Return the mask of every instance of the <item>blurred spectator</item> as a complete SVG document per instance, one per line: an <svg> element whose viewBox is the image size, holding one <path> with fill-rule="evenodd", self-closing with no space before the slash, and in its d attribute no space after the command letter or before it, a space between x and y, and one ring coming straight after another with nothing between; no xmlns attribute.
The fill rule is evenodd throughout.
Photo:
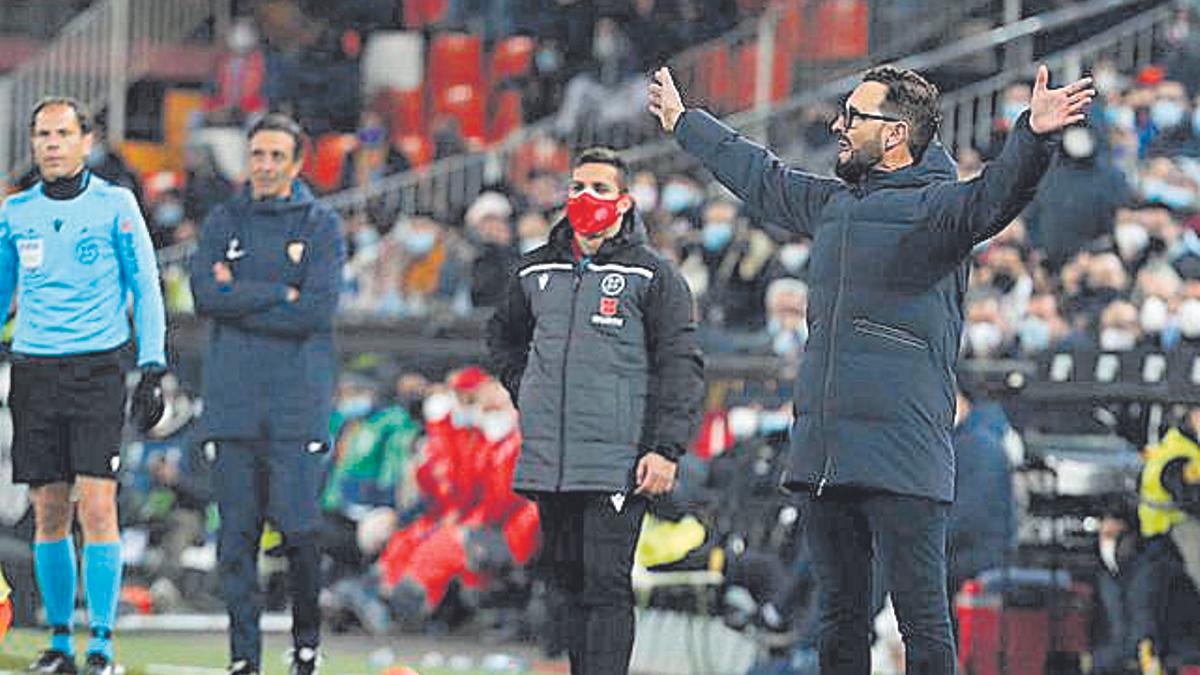
<svg viewBox="0 0 1200 675"><path fill-rule="evenodd" d="M185 210L182 195L178 189L172 186L157 193L152 201L145 206L149 212L148 225L155 248L161 248L177 242L179 229L185 221Z"/></svg>
<svg viewBox="0 0 1200 675"><path fill-rule="evenodd" d="M758 229L750 229L739 217L737 205L724 199L711 200L704 208L699 246L692 249L683 264L691 278L688 283L695 283L705 289L697 294L704 318L713 325L735 327L740 330L752 330L762 326L765 320L763 303L765 290L770 279L769 269L776 247L770 237ZM698 258L703 264L703 272L694 259Z"/></svg>
<svg viewBox="0 0 1200 675"><path fill-rule="evenodd" d="M1185 213L1194 210L1198 204L1197 194L1198 190L1197 180L1181 169L1178 163L1167 157L1155 157L1148 160L1140 174L1139 189L1145 200L1153 204L1160 204L1177 213Z"/></svg>
<svg viewBox="0 0 1200 675"><path fill-rule="evenodd" d="M132 191L139 205L145 210L145 206L142 182L137 174L129 165L118 150L110 145L107 138L103 115L97 117L92 148L85 161L88 169L101 178Z"/></svg>
<svg viewBox="0 0 1200 675"><path fill-rule="evenodd" d="M518 253L523 255L547 243L551 227L548 219L542 214L536 211L527 211L518 218L516 228Z"/></svg>
<svg viewBox="0 0 1200 675"><path fill-rule="evenodd" d="M808 336L807 314L808 298L808 286L799 280L785 277L777 279L768 286L766 294L766 303L767 320L765 328L765 336L769 341L769 352L793 362L798 362L802 355Z"/></svg>
<svg viewBox="0 0 1200 675"><path fill-rule="evenodd" d="M513 236L510 220L512 208L508 199L499 193L489 191L481 194L466 212L466 225L475 246L475 256L471 268L471 285L470 296L473 307L494 307L505 297L508 277L519 256L513 246Z"/></svg>
<svg viewBox="0 0 1200 675"><path fill-rule="evenodd" d="M646 103L645 80L639 73L633 47L616 20L610 17L603 17L595 22L590 68L572 77L565 89L561 106L556 117L556 131L564 136L582 128L603 128L623 123L649 123L643 112Z"/></svg>
<svg viewBox="0 0 1200 675"><path fill-rule="evenodd" d="M1130 302L1123 300L1115 300L1101 312L1098 330L1098 346L1101 351L1110 352L1126 352L1134 350L1142 341L1141 328L1138 309Z"/></svg>
<svg viewBox="0 0 1200 675"><path fill-rule="evenodd" d="M186 173L183 200L184 218L195 223L201 223L213 207L226 199L233 191L233 184L219 171L213 149L205 144L189 144L185 149L185 167Z"/></svg>
<svg viewBox="0 0 1200 675"><path fill-rule="evenodd" d="M438 160L462 154L467 151L467 143L462 135L458 117L443 114L436 117L432 125L432 136L434 148L434 159Z"/></svg>
<svg viewBox="0 0 1200 675"><path fill-rule="evenodd" d="M1093 131L1084 127L1074 127L1063 133L1063 152L1059 154L1039 186L1037 195L1027 211L1027 218L1036 241L1044 252L1051 269L1056 271L1073 255L1094 239L1112 233L1117 208L1129 202L1129 190L1122 175L1097 158L1097 142Z"/></svg>
<svg viewBox="0 0 1200 675"><path fill-rule="evenodd" d="M955 454L955 500L950 511L947 548L950 596L954 596L963 582L987 570L1000 568L1008 564L1016 546L1016 508L1014 500L1010 467L1003 443L1003 435L995 432L986 407L975 408L974 401L960 387L956 393L957 401L954 432L952 438Z"/></svg>
<svg viewBox="0 0 1200 675"><path fill-rule="evenodd" d="M1123 296L1129 288L1129 277L1119 257L1114 252L1082 257L1081 276L1082 282L1077 291L1069 301L1068 308L1071 313L1079 313L1089 317L1098 317L1101 311L1113 301ZM1064 285L1066 282L1066 270L1064 270Z"/></svg>
<svg viewBox="0 0 1200 675"><path fill-rule="evenodd" d="M1096 578L1101 624L1096 643L1093 647L1094 672L1100 675L1115 675L1127 673L1129 664L1135 660L1137 651L1137 638L1133 631L1132 614L1135 601L1132 580L1135 575L1135 567L1139 544L1136 530L1129 518L1118 514L1107 514L1101 520L1098 536L1098 554L1100 565Z"/></svg>
<svg viewBox="0 0 1200 675"><path fill-rule="evenodd" d="M1183 85L1174 81L1164 81L1155 88L1156 99L1150 109L1150 118L1153 125L1153 135L1147 150L1148 156L1195 156L1200 154L1200 146L1192 128L1192 108L1189 96Z"/></svg>
<svg viewBox="0 0 1200 675"><path fill-rule="evenodd" d="M355 141L344 162L340 184L341 189L367 186L383 177L406 171L411 167L407 158L392 145L384 117L377 112L368 110L363 112L358 129L355 135Z"/></svg>
<svg viewBox="0 0 1200 675"><path fill-rule="evenodd" d="M1071 336L1071 328L1059 312L1057 297L1051 293L1040 293L1031 297L1027 307L1027 313L1021 320L1017 329L1017 339L1020 355L1030 356L1049 351L1057 351L1071 346L1067 343Z"/></svg>
<svg viewBox="0 0 1200 675"><path fill-rule="evenodd" d="M268 103L264 95L264 85L266 77L266 62L259 44L258 32L253 21L246 16L234 21L226 37L227 51L220 56L216 65L212 91L204 103L206 121L213 125L240 126L251 116L266 112Z"/></svg>
<svg viewBox="0 0 1200 675"><path fill-rule="evenodd" d="M1008 354L1012 343L1012 338L1009 334L1000 309L1000 305L995 295L982 295L968 300L966 311L966 327L964 333L963 358L1002 358Z"/></svg>

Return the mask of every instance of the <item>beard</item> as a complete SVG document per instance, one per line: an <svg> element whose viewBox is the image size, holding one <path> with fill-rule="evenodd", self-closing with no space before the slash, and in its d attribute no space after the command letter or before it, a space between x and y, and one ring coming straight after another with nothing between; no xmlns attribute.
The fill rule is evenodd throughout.
<svg viewBox="0 0 1200 675"><path fill-rule="evenodd" d="M871 139L866 141L857 149L851 148L849 157L843 161L839 158L835 166L835 175L849 183L856 183L881 161L884 153L882 141L878 139Z"/></svg>

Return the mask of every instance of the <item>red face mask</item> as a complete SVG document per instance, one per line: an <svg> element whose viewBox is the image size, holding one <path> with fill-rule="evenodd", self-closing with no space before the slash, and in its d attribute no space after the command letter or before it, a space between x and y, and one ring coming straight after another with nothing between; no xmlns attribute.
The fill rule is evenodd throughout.
<svg viewBox="0 0 1200 675"><path fill-rule="evenodd" d="M576 233L585 237L592 237L608 229L617 223L622 214L618 210L619 199L606 200L598 198L590 192L585 191L576 196L569 198L567 202L567 217L573 229Z"/></svg>

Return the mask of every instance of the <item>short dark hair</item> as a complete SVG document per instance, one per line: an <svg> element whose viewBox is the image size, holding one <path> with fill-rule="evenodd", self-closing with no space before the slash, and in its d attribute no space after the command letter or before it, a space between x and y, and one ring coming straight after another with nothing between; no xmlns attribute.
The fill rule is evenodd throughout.
<svg viewBox="0 0 1200 675"><path fill-rule="evenodd" d="M281 113L271 113L264 116L252 125L247 133L247 140L251 139L261 131L281 131L291 136L294 142L293 159L298 159L302 156L306 137L303 129L300 124L290 117Z"/></svg>
<svg viewBox="0 0 1200 675"><path fill-rule="evenodd" d="M585 164L597 163L610 165L618 170L618 187L623 190L627 187L629 167L616 151L608 147L599 146L585 149L577 155L573 164L573 169Z"/></svg>
<svg viewBox="0 0 1200 675"><path fill-rule="evenodd" d="M908 124L909 130L908 146L915 162L919 162L938 130L940 124L939 91L937 87L915 71L886 65L869 69L862 78L862 82L877 82L887 86L888 90L881 108L886 113L899 116Z"/></svg>
<svg viewBox="0 0 1200 675"><path fill-rule="evenodd" d="M41 111L50 106L65 106L72 109L76 117L83 135L93 132L93 117L87 106L75 98L64 96L51 96L43 98L36 103L30 115L29 129L32 136L36 126L36 118Z"/></svg>

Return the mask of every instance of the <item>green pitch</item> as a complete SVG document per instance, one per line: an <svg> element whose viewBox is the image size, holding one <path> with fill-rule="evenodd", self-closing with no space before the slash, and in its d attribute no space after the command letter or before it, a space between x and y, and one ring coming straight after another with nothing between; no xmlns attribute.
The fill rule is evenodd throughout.
<svg viewBox="0 0 1200 675"><path fill-rule="evenodd" d="M227 664L227 642L224 634L121 633L116 638L118 663L125 667L127 675L219 675ZM13 630L0 647L0 672L22 671L47 644L46 632L38 630ZM326 656L321 672L333 675L376 675L382 671L370 663L370 654L358 644L356 649L340 647L335 639L322 646ZM290 645L290 639L285 635L267 634L264 643L264 675L284 675L287 671L281 656ZM408 664L423 675L495 675L476 670L422 669L413 664ZM87 639L85 634L79 633L76 640L77 657L81 662ZM392 665L406 665L402 659Z"/></svg>

